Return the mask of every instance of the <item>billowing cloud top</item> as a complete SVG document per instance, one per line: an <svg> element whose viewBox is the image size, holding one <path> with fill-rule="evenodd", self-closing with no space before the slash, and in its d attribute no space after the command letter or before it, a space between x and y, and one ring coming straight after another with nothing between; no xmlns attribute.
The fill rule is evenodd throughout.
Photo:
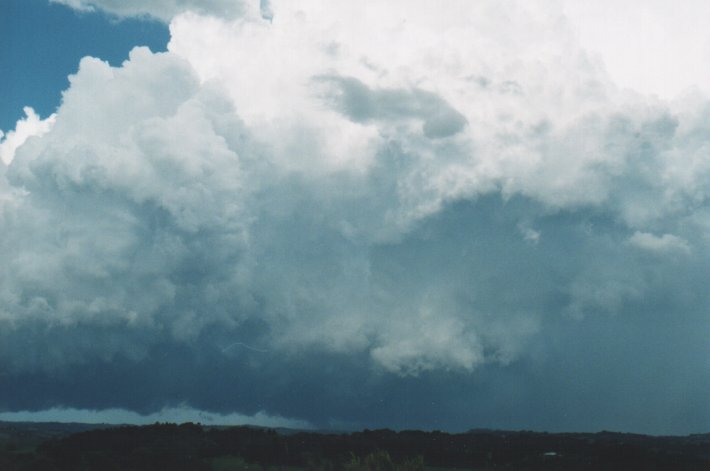
<svg viewBox="0 0 710 471"><path fill-rule="evenodd" d="M8 375L26 375L47 369L153 361L167 348L193 348L192 362L213 355L247 378L280 378L271 387L291 388L306 376L311 355L319 355L324 372L334 364L377 381L446 372L467 377L477 370L540 362L581 341L609 347L609 338L575 339L572 333L586 319L626 318L651 332L674 316L680 326L708 330L707 302L694 278L708 270L708 101L697 95L670 104L614 87L600 63L577 46L569 25L552 2L275 1L237 16L234 2L167 2L67 2L77 7L95 5L120 14L146 13L165 19L189 8L172 20L169 52L157 54L138 47L120 68L85 57L64 96L51 132L27 140L0 176L0 361ZM708 350L692 333L680 356L698 359ZM619 352L651 362L658 357L623 341ZM309 414L273 401L265 405L281 415ZM330 415L353 422L355 411L332 410Z"/></svg>
<svg viewBox="0 0 710 471"><path fill-rule="evenodd" d="M54 122L55 116L54 114L43 120L39 117L31 107L25 107L24 111L27 117L17 122L15 131L11 131L6 135L0 130L0 161L6 165L11 162L17 149L22 146L27 139L34 136L41 136L50 130Z"/></svg>

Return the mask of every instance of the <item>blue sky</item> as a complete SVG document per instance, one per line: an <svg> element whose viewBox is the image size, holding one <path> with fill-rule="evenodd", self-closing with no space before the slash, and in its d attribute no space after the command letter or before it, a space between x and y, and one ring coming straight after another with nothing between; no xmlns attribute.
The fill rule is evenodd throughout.
<svg viewBox="0 0 710 471"><path fill-rule="evenodd" d="M385 427L460 430L480 427L561 431L615 430L658 434L704 432L710 428L710 302L705 285L710 273L710 130L708 5L693 1L682 11L669 10L666 2L599 2L531 0L522 6L495 0L450 0L446 8L429 1L269 0L124 0L33 0L2 3L0 112L0 420L154 421L180 420L345 429Z"/></svg>
<svg viewBox="0 0 710 471"><path fill-rule="evenodd" d="M5 71L0 78L0 130L13 130L16 121L24 116L23 107L31 105L40 116L45 117L54 112L61 100L61 92L69 86L68 75L76 72L79 59L88 55L100 58L114 65L118 65L128 57L128 52L137 45L144 45L156 52L165 50L169 36L166 25L155 20L118 19L105 14L80 13L61 4L51 4L46 0L5 0L0 5L0 70Z"/></svg>

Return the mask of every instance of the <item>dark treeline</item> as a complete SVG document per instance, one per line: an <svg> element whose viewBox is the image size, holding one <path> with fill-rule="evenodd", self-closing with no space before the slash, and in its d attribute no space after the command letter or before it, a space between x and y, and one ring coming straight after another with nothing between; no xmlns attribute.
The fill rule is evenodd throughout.
<svg viewBox="0 0 710 471"><path fill-rule="evenodd" d="M43 442L32 453L23 455L21 464L11 462L12 452L3 453L4 464L16 466L8 469L61 470L97 469L102 470L143 470L154 469L187 470L244 469L216 461L221 457L236 457L252 469L287 468L333 470L339 469L414 470L426 467L484 470L504 469L513 470L675 470L710 470L710 435L693 435L685 437L654 437L604 432L595 434L556 434L524 432L477 431L459 434L437 432L376 430L345 434L313 433L309 432L281 433L274 430L249 427L205 427L191 423L179 425L171 424L156 424L148 426L128 426L82 432Z"/></svg>

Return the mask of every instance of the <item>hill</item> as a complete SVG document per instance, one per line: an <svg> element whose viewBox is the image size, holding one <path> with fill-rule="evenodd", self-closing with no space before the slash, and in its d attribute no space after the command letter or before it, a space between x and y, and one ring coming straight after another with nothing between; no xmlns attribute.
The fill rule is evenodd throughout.
<svg viewBox="0 0 710 471"><path fill-rule="evenodd" d="M145 426L103 426L80 424L18 424L0 423L0 469L15 470L218 470L222 471L252 469L277 470L442 470L466 469L481 470L602 470L707 471L710 467L710 434L663 437L605 432L597 433L549 433L478 430L457 434L439 432L376 430L336 434L243 427L206 427L196 424L157 424Z"/></svg>

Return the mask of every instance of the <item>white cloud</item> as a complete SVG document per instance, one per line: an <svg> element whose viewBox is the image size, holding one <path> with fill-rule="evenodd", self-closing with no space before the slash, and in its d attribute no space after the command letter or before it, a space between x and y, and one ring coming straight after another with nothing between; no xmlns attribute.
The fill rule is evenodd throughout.
<svg viewBox="0 0 710 471"><path fill-rule="evenodd" d="M688 0L683 3L683 8L678 8L673 3L662 0L628 1L621 3L611 0L599 0L592 2L581 0L563 0L563 5L566 13L574 24L576 32L582 45L592 53L599 54L611 76L618 85L643 93L656 94L665 99L672 99L690 89L698 87L709 93L710 70L705 59L710 51L710 37L705 26L710 19L710 6L702 0Z"/></svg>
<svg viewBox="0 0 710 471"><path fill-rule="evenodd" d="M53 114L43 120L39 117L31 107L25 107L24 110L26 117L17 121L15 129L10 131L6 134L0 131L0 161L7 165L11 163L18 148L24 144L28 139L34 136L41 136L50 131L57 115Z"/></svg>
<svg viewBox="0 0 710 471"><path fill-rule="evenodd" d="M60 3L82 11L94 11L98 9L114 15L129 17L149 16L167 22L179 14L187 11L191 11L201 14L208 14L228 18L242 15L248 3L241 0L113 0L49 0L54 3Z"/></svg>
<svg viewBox="0 0 710 471"><path fill-rule="evenodd" d="M524 6L494 2L450 2L445 10L434 4L381 2L359 8L348 2L276 2L270 6L277 14L273 22L244 19L228 22L191 15L180 16L171 23L170 51L190 61L203 81L215 80L225 88L248 126L259 140L270 143L280 165L310 173L342 167L362 171L372 166L376 152L392 141L411 157L398 182L398 191L409 206L393 217L405 227L412 219L437 211L442 202L500 188L507 194L524 194L561 208L617 201L629 223L644 225L655 216L646 202L645 188L658 184L657 175L664 175L665 198L676 201L688 196L689 187L673 179L685 167L675 160L701 151L703 144L686 138L703 121L684 115L697 113L697 103L681 103L671 111L665 103L617 90L600 64L576 44L573 27L548 1L527 2ZM635 187L617 188L615 177L626 174L641 151L655 168L638 175ZM292 159L292 147L305 145L304 136L311 136L311 148ZM436 126L445 140L431 139Z"/></svg>
<svg viewBox="0 0 710 471"><path fill-rule="evenodd" d="M249 425L275 428L280 427L295 429L309 429L313 427L306 421L281 417L261 411L253 415L244 415L236 413L223 414L195 409L185 405L177 407L166 407L156 412L148 414L140 414L133 411L118 408L102 409L53 408L44 410L26 411L0 412L0 420L4 421L27 422L50 422L100 424L115 424L148 425L158 422L183 423L190 422L205 425Z"/></svg>
<svg viewBox="0 0 710 471"><path fill-rule="evenodd" d="M690 253L690 247L688 242L679 237L672 234L664 234L660 236L649 233L637 231L628 240L630 244L642 249L654 252L671 252Z"/></svg>
<svg viewBox="0 0 710 471"><path fill-rule="evenodd" d="M540 241L541 235L540 231L536 230L533 228L528 226L527 224L522 223L518 225L518 227L525 241L526 241L536 246Z"/></svg>

